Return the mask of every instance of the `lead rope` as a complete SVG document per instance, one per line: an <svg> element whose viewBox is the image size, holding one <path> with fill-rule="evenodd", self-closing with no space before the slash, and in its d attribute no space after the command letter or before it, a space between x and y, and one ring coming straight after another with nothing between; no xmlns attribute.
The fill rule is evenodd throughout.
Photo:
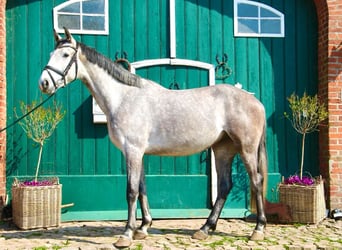
<svg viewBox="0 0 342 250"><path fill-rule="evenodd" d="M22 116L17 119L13 122L4 128L0 129L0 133L15 125L17 123L29 115L44 104L45 103L52 97L54 96L56 92L55 92L52 94L47 98L39 104L36 106L31 110Z"/></svg>

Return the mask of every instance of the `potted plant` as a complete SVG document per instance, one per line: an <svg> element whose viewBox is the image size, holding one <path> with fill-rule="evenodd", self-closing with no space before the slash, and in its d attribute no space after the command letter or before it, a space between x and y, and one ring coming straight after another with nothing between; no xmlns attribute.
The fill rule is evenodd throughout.
<svg viewBox="0 0 342 250"><path fill-rule="evenodd" d="M320 221L324 218L326 213L323 182L321 177L313 178L311 175L307 176L303 176L305 148L305 141L307 134L318 131L318 127L328 116L327 108L324 104L320 102L317 96L310 96L304 93L302 97L294 94L287 98L291 114L284 113L285 117L290 121L292 126L301 136L301 158L299 170L299 175L293 175L283 180L279 187L279 196L280 202L286 204L291 208L292 214L293 222L306 223L316 223Z"/></svg>
<svg viewBox="0 0 342 250"><path fill-rule="evenodd" d="M65 116L65 111L62 110L62 106L54 102L52 106L46 107L40 106L36 108L38 102L34 101L30 104L20 103L20 110L24 118L18 122L28 137L38 144L39 150L34 179L20 181L15 179L12 186L12 198L13 220L18 227L23 229L27 229L56 226L60 225L61 193L62 186L59 182L58 178L52 178L38 179L39 171L42 155L44 145L53 133L57 126Z"/></svg>

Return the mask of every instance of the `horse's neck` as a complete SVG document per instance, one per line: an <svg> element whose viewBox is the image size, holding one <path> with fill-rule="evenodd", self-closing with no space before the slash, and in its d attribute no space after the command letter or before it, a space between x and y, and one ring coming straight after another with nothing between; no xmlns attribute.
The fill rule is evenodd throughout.
<svg viewBox="0 0 342 250"><path fill-rule="evenodd" d="M79 77L89 90L95 99L97 103L106 115L108 115L110 111L112 112L116 110L119 106L125 93L134 87L126 86L118 81L107 73L105 70L90 62L85 62L79 70Z"/></svg>

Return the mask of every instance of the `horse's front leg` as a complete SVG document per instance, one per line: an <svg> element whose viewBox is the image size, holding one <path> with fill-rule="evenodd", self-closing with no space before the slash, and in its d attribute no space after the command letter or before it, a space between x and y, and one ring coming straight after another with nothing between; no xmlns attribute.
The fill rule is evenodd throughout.
<svg viewBox="0 0 342 250"><path fill-rule="evenodd" d="M142 169L142 155L138 154L134 154L130 153L131 154L126 154L127 179L126 199L128 204L128 219L124 233L115 244L116 247L121 248L127 247L131 245L136 228L136 218L137 200L139 193L140 178Z"/></svg>

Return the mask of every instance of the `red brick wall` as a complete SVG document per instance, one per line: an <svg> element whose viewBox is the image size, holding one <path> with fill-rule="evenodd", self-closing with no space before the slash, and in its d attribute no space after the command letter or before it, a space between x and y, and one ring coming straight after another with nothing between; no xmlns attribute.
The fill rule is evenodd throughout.
<svg viewBox="0 0 342 250"><path fill-rule="evenodd" d="M6 25L5 14L6 0L0 0L0 128L6 127ZM2 132L0 135L0 208L2 207L6 194L6 133Z"/></svg>
<svg viewBox="0 0 342 250"><path fill-rule="evenodd" d="M328 199L327 205L331 209L338 208L342 208L342 74L342 7L342 1L330 0L315 0L317 10L319 31L318 48L318 54L319 94L322 100L327 104L329 113L328 126L321 127L320 132L320 171L326 181L326 191Z"/></svg>
<svg viewBox="0 0 342 250"><path fill-rule="evenodd" d="M329 113L329 126L322 127L320 133L320 169L322 174L327 181L326 188L328 199L328 207L332 209L337 208L342 208L342 73L342 1L332 0L314 0L317 10L319 31L318 58L318 62L319 94L322 100L328 105ZM0 128L4 127L6 123L6 44L5 10L6 0L0 0ZM4 131L0 135L0 205L6 194L6 167L5 163L6 149L6 136Z"/></svg>

